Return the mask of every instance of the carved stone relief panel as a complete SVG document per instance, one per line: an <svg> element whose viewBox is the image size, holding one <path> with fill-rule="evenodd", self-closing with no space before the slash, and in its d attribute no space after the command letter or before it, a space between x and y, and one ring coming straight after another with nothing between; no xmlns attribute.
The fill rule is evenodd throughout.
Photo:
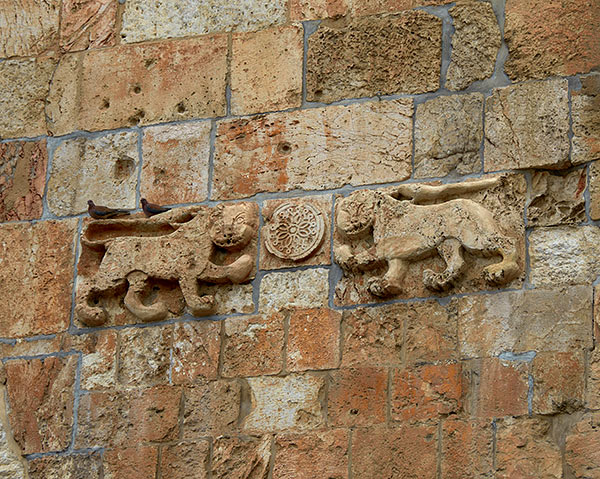
<svg viewBox="0 0 600 479"><path fill-rule="evenodd" d="M85 224L81 236L81 255L78 267L77 295L75 312L78 319L87 326L97 326L105 323L122 324L144 321L157 321L180 315L186 310L194 316L213 314L220 309L215 300L218 295L213 285L246 283L251 280L255 273L257 246L258 206L251 203L238 203L233 205L201 206L178 208L147 219L140 217L92 221Z"/></svg>
<svg viewBox="0 0 600 479"><path fill-rule="evenodd" d="M456 184L409 184L378 190L360 190L336 199L335 217L334 256L345 274L336 287L336 302L340 305L369 302L391 297L425 297L449 292L453 293L520 285L524 276L524 225L523 221L525 182L523 175L493 176Z"/></svg>

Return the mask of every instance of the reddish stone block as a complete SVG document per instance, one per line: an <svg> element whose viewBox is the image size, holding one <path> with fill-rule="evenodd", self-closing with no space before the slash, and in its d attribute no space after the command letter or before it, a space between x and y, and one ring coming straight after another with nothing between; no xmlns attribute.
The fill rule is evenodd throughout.
<svg viewBox="0 0 600 479"><path fill-rule="evenodd" d="M586 413L573 427L567 434L566 438L565 453L565 460L568 469L572 471L572 477L584 479L600 477L600 412Z"/></svg>
<svg viewBox="0 0 600 479"><path fill-rule="evenodd" d="M552 414L579 409L584 404L585 368L583 351L571 353L538 353L532 363L532 374L534 383L533 392L533 414Z"/></svg>
<svg viewBox="0 0 600 479"><path fill-rule="evenodd" d="M296 21L312 20L326 18L334 18L346 15L349 10L349 0L290 0L290 16L291 20Z"/></svg>
<svg viewBox="0 0 600 479"><path fill-rule="evenodd" d="M386 419L386 392L388 375L386 369L365 367L353 369L342 369L332 372L328 400L328 417L330 425L339 426L365 426L383 423Z"/></svg>
<svg viewBox="0 0 600 479"><path fill-rule="evenodd" d="M266 435L260 438L252 437L220 437L214 442L211 468L212 478L267 479L271 454L271 446L272 440L271 436Z"/></svg>
<svg viewBox="0 0 600 479"><path fill-rule="evenodd" d="M206 379L216 379L217 375L220 347L221 341L220 337L221 323L212 321L197 321L193 322L179 323L174 324L172 362L172 381L176 384L192 382L199 378Z"/></svg>
<svg viewBox="0 0 600 479"><path fill-rule="evenodd" d="M441 5L451 3L451 0L362 0L358 1L352 2L352 15L354 16L371 15L381 13L390 13L413 9L416 7Z"/></svg>
<svg viewBox="0 0 600 479"><path fill-rule="evenodd" d="M62 4L61 13L60 44L62 49L68 51L84 50L90 48L113 46L115 42L118 4L115 0L64 0Z"/></svg>
<svg viewBox="0 0 600 479"><path fill-rule="evenodd" d="M292 313L289 320L289 326L287 352L287 370L292 371L298 371L328 369L333 369L339 366L339 350L341 313L326 309L312 309L310 310L300 310Z"/></svg>
<svg viewBox="0 0 600 479"><path fill-rule="evenodd" d="M207 472L210 446L208 441L201 441L188 443L184 442L162 447L161 451L160 460L159 472L161 479L204 479L208 477Z"/></svg>
<svg viewBox="0 0 600 479"><path fill-rule="evenodd" d="M103 464L104 466L104 479L153 479L156 473L158 454L157 446L137 446L120 449L114 449L105 452Z"/></svg>
<svg viewBox="0 0 600 479"><path fill-rule="evenodd" d="M493 430L491 421L475 420L462 420L449 418L443 422L442 453L441 463L442 477L448 479L483 478L492 477L493 465Z"/></svg>
<svg viewBox="0 0 600 479"><path fill-rule="evenodd" d="M73 355L64 358L50 357L44 359L18 360L6 362L6 384L9 407L9 418L15 440L21 448L23 454L29 454L64 450L70 445L73 422L74 387L77 364L77 357Z"/></svg>
<svg viewBox="0 0 600 479"><path fill-rule="evenodd" d="M82 454L78 454L70 456L47 456L29 461L29 479L102 479L102 457L100 453L92 453L88 455ZM14 477L9 475L8 479L12 479ZM3 469L0 465L0 473ZM15 475L14 479L18 479Z"/></svg>
<svg viewBox="0 0 600 479"><path fill-rule="evenodd" d="M117 332L112 330L106 330L79 336L65 335L62 347L63 350L69 351L73 350L82 352L81 378L81 389L86 390L108 389L114 387L116 382L116 377L117 359L116 355L117 349Z"/></svg>

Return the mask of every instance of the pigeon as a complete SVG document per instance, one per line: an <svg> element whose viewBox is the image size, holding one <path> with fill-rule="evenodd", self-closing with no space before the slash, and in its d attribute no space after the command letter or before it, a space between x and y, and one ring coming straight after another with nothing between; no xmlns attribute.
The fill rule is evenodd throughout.
<svg viewBox="0 0 600 479"><path fill-rule="evenodd" d="M124 215L128 215L130 214L129 210L123 209L116 209L110 208L103 206L95 205L92 200L88 200L88 211L91 217L95 219L105 219L112 218Z"/></svg>
<svg viewBox="0 0 600 479"><path fill-rule="evenodd" d="M157 204L150 203L144 198L142 198L141 201L142 208L146 217L150 217L170 210L171 208L161 206Z"/></svg>

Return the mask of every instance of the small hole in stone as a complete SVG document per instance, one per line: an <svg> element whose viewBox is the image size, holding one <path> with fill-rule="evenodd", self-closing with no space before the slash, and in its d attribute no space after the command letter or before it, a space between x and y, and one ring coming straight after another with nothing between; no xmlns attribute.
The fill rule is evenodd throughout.
<svg viewBox="0 0 600 479"><path fill-rule="evenodd" d="M133 88L133 92L137 94L141 93L141 87L139 85L135 85Z"/></svg>
<svg viewBox="0 0 600 479"><path fill-rule="evenodd" d="M115 179L119 179L121 180L129 177L134 171L135 167L135 163L133 159L126 157L117 159L115 163L113 169L113 174Z"/></svg>
<svg viewBox="0 0 600 479"><path fill-rule="evenodd" d="M277 148L280 153L285 154L290 153L292 149L292 147L290 143L286 142L280 142Z"/></svg>
<svg viewBox="0 0 600 479"><path fill-rule="evenodd" d="M318 89L314 91L314 95L317 96L321 96L323 93L324 92L320 89Z"/></svg>
<svg viewBox="0 0 600 479"><path fill-rule="evenodd" d="M100 108L101 109L108 109L110 106L110 102L107 98L103 99L102 104Z"/></svg>
<svg viewBox="0 0 600 479"><path fill-rule="evenodd" d="M355 415L357 415L359 413L358 409L351 409L350 412L350 414Z"/></svg>
<svg viewBox="0 0 600 479"><path fill-rule="evenodd" d="M186 108L182 101L177 106L177 111L180 113L184 113L186 110Z"/></svg>

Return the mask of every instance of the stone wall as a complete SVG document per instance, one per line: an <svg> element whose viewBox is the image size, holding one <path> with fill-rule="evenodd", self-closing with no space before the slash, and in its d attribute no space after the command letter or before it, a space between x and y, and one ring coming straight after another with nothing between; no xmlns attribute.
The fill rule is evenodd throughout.
<svg viewBox="0 0 600 479"><path fill-rule="evenodd" d="M0 2L0 476L8 478L122 479L221 478L275 479L466 478L600 478L600 356L597 350L600 259L600 5L597 0L505 0L451 2L443 0L158 0L49 0ZM98 266L80 238L90 229L86 201L134 210L142 197L167 205L208 208L242 201L259 206L260 224L249 247L256 266L240 284L205 286L217 303L210 316L199 318L189 312L177 286L158 284L152 294L167 298L168 317L144 323L124 307L124 289L100 299L108 318L97 325L83 322L75 311L85 280ZM424 183L444 188L461 180L499 179L495 187L459 196L465 205L480 204L515 245L515 274L489 282L483 278L498 251L466 251L467 268L436 292L424 271L444 267L436 253L411 261L400 289L384 288L385 265L360 268L366 254L346 257L338 222L340 206L353 191L369 188L383 201L401 192L428 191ZM324 238L305 258L274 256L265 245L266 229L280 205L311 206L323 218ZM394 236L413 228L396 217L373 227ZM417 227L440 228L447 212ZM376 230L370 244L345 245L361 252L381 240Z"/></svg>

